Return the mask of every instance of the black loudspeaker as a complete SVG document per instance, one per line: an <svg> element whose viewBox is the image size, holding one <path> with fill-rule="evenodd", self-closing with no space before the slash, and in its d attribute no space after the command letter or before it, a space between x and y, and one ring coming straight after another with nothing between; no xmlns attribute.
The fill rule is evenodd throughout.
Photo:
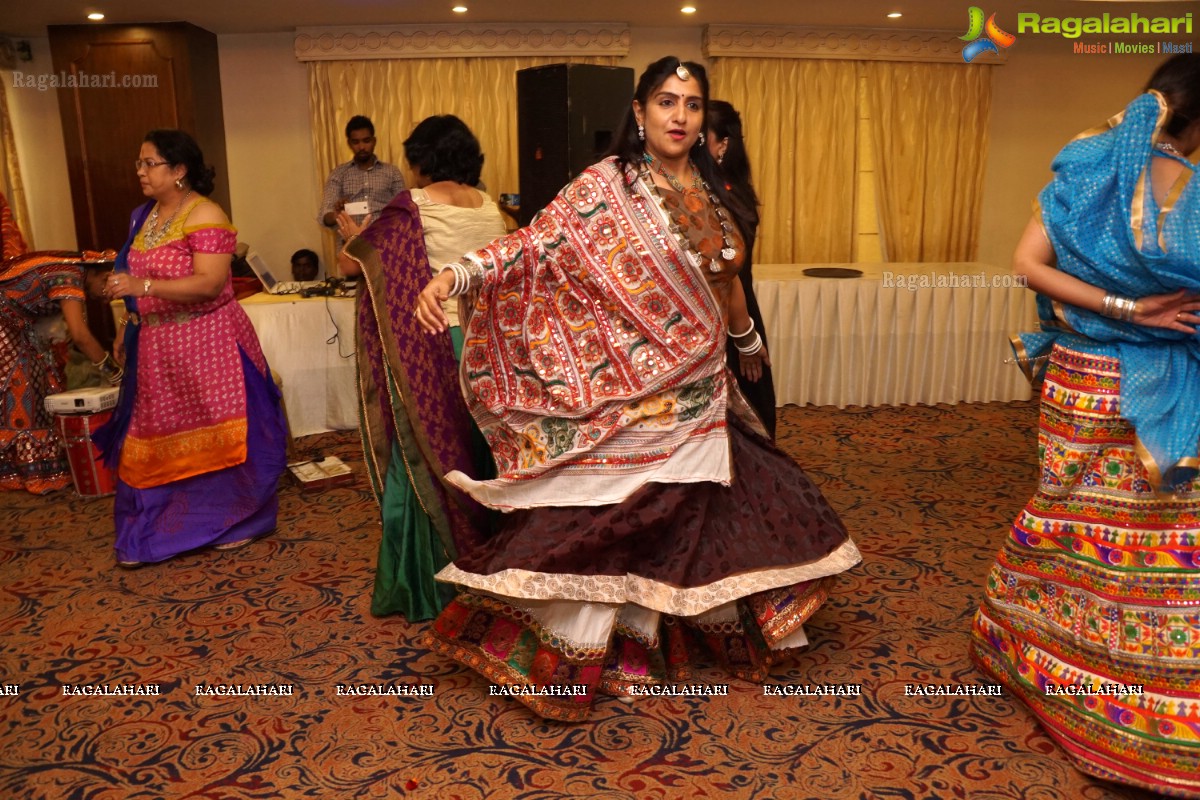
<svg viewBox="0 0 1200 800"><path fill-rule="evenodd" d="M633 95L634 70L630 68L572 64L558 64L519 70L517 76L520 205L519 223L526 226L535 214L544 208L565 185L585 168L600 160L608 149Z"/></svg>

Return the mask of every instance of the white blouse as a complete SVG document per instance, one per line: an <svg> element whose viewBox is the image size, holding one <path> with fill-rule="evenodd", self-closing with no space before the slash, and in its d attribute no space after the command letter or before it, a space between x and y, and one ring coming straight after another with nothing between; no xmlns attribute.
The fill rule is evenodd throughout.
<svg viewBox="0 0 1200 800"><path fill-rule="evenodd" d="M423 189L411 189L412 199L419 209L429 264L433 275L439 273L446 264L459 261L464 254L471 253L506 234L506 225L497 204L486 193L478 192L482 202L479 208L467 208L439 203L431 200ZM451 326L458 326L458 298L451 298L442 304Z"/></svg>

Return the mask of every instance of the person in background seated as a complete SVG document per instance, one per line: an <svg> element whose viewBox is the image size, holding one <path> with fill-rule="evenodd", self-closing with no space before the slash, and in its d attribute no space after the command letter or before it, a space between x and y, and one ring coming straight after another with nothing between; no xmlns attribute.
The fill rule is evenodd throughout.
<svg viewBox="0 0 1200 800"><path fill-rule="evenodd" d="M5 260L26 253L28 248L9 206L6 197L0 192L0 259Z"/></svg>
<svg viewBox="0 0 1200 800"><path fill-rule="evenodd" d="M410 311L417 295L440 266L505 234L505 224L495 201L476 188L484 160L477 138L459 118L450 115L429 117L418 124L404 143L405 156L416 177L416 189L400 194L359 237L353 221L343 212L338 221L348 242L338 267L347 278L359 275L360 383L369 396L362 399L363 439L369 449L367 460L382 511L383 531L371 610L376 615L401 612L411 621L433 618L445 604L433 575L473 543L460 535L466 528L459 504L448 500L439 481L455 462L477 474L491 469L490 453L472 424L457 384L456 357L463 343L456 304L444 312L454 320L447 335L433 339L421 333Z"/></svg>
<svg viewBox="0 0 1200 800"><path fill-rule="evenodd" d="M317 255L314 251L307 249L302 249L295 252L291 257L291 263L292 277L294 281L316 281L319 270L319 260Z"/></svg>
<svg viewBox="0 0 1200 800"><path fill-rule="evenodd" d="M49 346L37 332L37 319L61 311L72 343L114 384L121 379L121 370L88 329L85 314L85 293L101 298L115 252L85 254L48 251L24 254L0 262L0 450L0 490L24 490L40 494L65 487L71 482L67 459L51 415L44 409L44 397L67 390L63 366L50 352Z"/></svg>

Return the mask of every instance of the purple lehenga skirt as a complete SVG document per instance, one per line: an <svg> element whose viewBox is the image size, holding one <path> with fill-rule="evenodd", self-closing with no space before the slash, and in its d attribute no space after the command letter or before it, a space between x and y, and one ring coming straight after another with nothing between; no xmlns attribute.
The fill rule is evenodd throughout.
<svg viewBox="0 0 1200 800"><path fill-rule="evenodd" d="M278 506L278 479L286 468L287 431L278 390L268 373L263 376L243 350L241 357L247 400L247 458L242 464L145 489L133 488L118 478L115 499L116 551L118 562L160 562L193 549L245 541L271 532L276 526Z"/></svg>

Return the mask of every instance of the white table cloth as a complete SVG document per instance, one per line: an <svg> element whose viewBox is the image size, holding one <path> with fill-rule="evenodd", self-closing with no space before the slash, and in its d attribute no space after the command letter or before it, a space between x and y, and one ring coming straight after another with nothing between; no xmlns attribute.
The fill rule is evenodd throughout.
<svg viewBox="0 0 1200 800"><path fill-rule="evenodd" d="M929 264L754 265L755 287L769 340L778 406L790 403L838 406L920 404L1024 400L1031 397L1030 386L1012 359L1009 337L1019 332L1036 330L1037 317L1033 292L1020 286L1009 270L976 263ZM854 268L864 272L859 278L816 278L804 276L804 269L819 266Z"/></svg>
<svg viewBox="0 0 1200 800"><path fill-rule="evenodd" d="M354 429L358 424L355 354L354 297L323 297L303 298L298 295L274 296L260 292L240 302L253 323L269 365L282 378L282 389L293 436L302 436L332 430Z"/></svg>

